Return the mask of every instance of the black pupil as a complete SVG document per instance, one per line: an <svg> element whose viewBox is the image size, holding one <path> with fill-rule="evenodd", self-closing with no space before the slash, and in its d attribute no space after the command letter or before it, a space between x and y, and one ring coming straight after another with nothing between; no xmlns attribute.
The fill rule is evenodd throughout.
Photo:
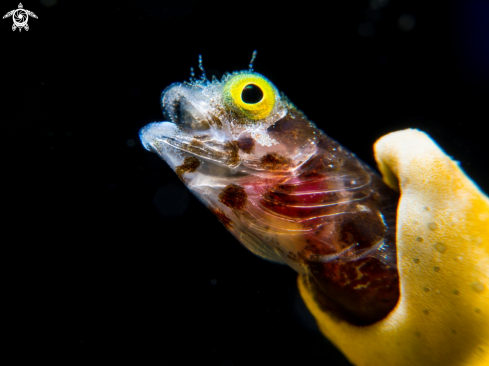
<svg viewBox="0 0 489 366"><path fill-rule="evenodd" d="M263 93L261 89L256 85L254 84L249 84L244 87L241 95L242 101L248 104L255 104L261 101L263 97Z"/></svg>

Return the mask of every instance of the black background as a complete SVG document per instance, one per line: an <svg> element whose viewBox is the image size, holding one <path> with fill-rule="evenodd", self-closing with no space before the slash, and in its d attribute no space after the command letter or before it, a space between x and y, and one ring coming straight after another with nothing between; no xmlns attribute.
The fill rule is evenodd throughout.
<svg viewBox="0 0 489 366"><path fill-rule="evenodd" d="M254 70L265 75L323 130L373 166L372 143L387 132L412 127L428 132L487 193L489 189L487 138L489 82L489 6L487 1L442 1L438 2L385 0L324 2L302 1L290 4L280 1L110 1L26 0L23 7L36 13L39 19L29 19L29 31L11 31L12 18L0 21L2 89L1 107L4 210L2 250L4 323L11 346L20 346L19 359L40 350L39 359L62 359L68 363L98 359L117 362L136 356L139 365L152 360L163 364L248 365L252 364L349 365L345 358L315 328L298 295L293 270L258 259L242 247L195 197L189 195L174 173L157 156L142 149L137 131L147 123L162 120L159 102L160 91L170 83L188 79L190 66L196 67L198 55L202 54L207 74L246 69L253 50L259 50ZM17 7L17 1L2 1L2 15Z"/></svg>

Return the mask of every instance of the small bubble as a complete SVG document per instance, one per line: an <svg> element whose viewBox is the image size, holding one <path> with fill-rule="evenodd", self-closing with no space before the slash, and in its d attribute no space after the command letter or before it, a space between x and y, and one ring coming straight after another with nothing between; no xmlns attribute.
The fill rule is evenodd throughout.
<svg viewBox="0 0 489 366"><path fill-rule="evenodd" d="M430 211L430 208L428 206L424 206L424 210L426 211Z"/></svg>
<svg viewBox="0 0 489 366"><path fill-rule="evenodd" d="M414 258L413 261L416 265L417 264L421 261L417 258Z"/></svg>
<svg viewBox="0 0 489 366"><path fill-rule="evenodd" d="M433 269L435 272L439 272L440 271L440 267L438 266L434 266Z"/></svg>
<svg viewBox="0 0 489 366"><path fill-rule="evenodd" d="M213 279L210 281L211 285L216 285L217 284L217 280L215 279Z"/></svg>
<svg viewBox="0 0 489 366"><path fill-rule="evenodd" d="M425 287L423 288L424 292L428 292L431 290L427 287Z"/></svg>
<svg viewBox="0 0 489 366"><path fill-rule="evenodd" d="M417 237L415 240L419 242L423 242L424 239L421 237Z"/></svg>
<svg viewBox="0 0 489 366"><path fill-rule="evenodd" d="M446 248L446 247L443 243L439 242L438 242L435 244L435 248L438 252L443 253L445 252Z"/></svg>
<svg viewBox="0 0 489 366"><path fill-rule="evenodd" d="M459 295L460 291L459 293L459 290L456 290L456 289L451 292L455 295Z"/></svg>
<svg viewBox="0 0 489 366"><path fill-rule="evenodd" d="M135 141L132 139L128 139L126 143L128 145L126 146L133 147L135 146Z"/></svg>
<svg viewBox="0 0 489 366"><path fill-rule="evenodd" d="M434 231L435 230L439 227L438 226L435 222L430 222L429 224L428 222L428 227L429 229Z"/></svg>
<svg viewBox="0 0 489 366"><path fill-rule="evenodd" d="M474 292L475 291L477 293L482 293L484 290L485 289L483 284L481 282L477 281L473 283L472 282L471 286Z"/></svg>
<svg viewBox="0 0 489 366"><path fill-rule="evenodd" d="M410 31L415 27L416 21L414 16L410 14L402 14L398 19L398 27L403 31Z"/></svg>
<svg viewBox="0 0 489 366"><path fill-rule="evenodd" d="M429 310L428 309L424 309L421 311L425 314L428 314L429 312Z"/></svg>

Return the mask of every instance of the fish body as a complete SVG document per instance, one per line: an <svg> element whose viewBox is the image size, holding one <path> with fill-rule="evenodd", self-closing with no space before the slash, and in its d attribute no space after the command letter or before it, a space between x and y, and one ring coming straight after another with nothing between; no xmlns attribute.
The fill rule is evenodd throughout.
<svg viewBox="0 0 489 366"><path fill-rule="evenodd" d="M380 177L350 152L319 129L263 76L250 70L226 75L220 81L203 79L173 84L164 90L161 97L162 109L166 121L149 124L139 131L145 149L158 153L179 176L184 183L242 244L257 255L271 261L287 264L298 272L321 308L354 325L369 325L385 317L395 306L399 297L399 281L396 261L395 230L398 194L385 185Z"/></svg>

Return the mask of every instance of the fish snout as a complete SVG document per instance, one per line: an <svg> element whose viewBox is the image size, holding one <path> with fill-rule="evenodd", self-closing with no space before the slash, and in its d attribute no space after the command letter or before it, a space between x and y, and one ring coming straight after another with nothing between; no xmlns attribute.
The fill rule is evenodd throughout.
<svg viewBox="0 0 489 366"><path fill-rule="evenodd" d="M140 129L139 134L140 139L145 149L151 152L158 152L158 146L160 146L162 141L172 136L176 135L178 131L178 127L174 123L166 122L155 122L147 125Z"/></svg>

